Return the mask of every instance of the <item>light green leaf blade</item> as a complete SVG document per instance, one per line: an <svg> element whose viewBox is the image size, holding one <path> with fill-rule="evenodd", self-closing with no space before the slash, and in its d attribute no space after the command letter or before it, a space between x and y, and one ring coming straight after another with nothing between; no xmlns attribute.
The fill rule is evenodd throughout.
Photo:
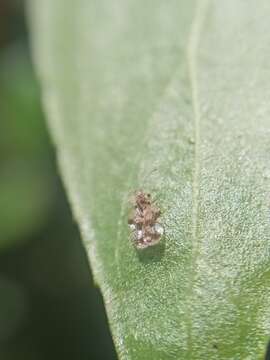
<svg viewBox="0 0 270 360"><path fill-rule="evenodd" d="M50 0L29 0L29 4L35 59L42 86L44 103L55 144L63 177L75 216L78 222L96 281L102 290L115 343L120 359L262 359L270 331L270 290L269 281L270 219L269 206L270 172L269 70L266 57L270 50L268 24L270 4L265 0L257 4L253 1L157 1L119 0L110 2L101 0L56 1ZM130 242L127 222L129 193L139 188L150 191L163 211L161 220L166 232L162 245L155 250L137 253Z"/></svg>

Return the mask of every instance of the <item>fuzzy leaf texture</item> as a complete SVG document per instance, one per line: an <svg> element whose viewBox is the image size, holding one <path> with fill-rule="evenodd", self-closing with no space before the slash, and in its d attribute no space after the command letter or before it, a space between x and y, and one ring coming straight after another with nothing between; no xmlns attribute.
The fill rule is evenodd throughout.
<svg viewBox="0 0 270 360"><path fill-rule="evenodd" d="M29 0L28 6L34 57L41 84L45 110L56 149L62 175L74 214L79 226L96 282L101 289L119 358L124 360L221 359L263 359L270 333L270 114L270 33L269 29L270 5L269 0L230 0L226 1L202 0L112 0ZM161 221L165 229L165 236L158 247L139 252L133 247L127 222L130 196L137 189L149 191L162 211Z"/></svg>

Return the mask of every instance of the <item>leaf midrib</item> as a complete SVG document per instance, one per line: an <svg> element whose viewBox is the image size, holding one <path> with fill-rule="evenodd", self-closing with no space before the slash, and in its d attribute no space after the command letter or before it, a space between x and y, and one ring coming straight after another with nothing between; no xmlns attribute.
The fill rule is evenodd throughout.
<svg viewBox="0 0 270 360"><path fill-rule="evenodd" d="M198 74L197 75L198 68L197 63L198 53L198 49L200 38L205 21L206 15L210 0L197 0L194 18L191 27L187 48L187 55L188 69L190 81L194 120L194 138L195 138L193 179L192 188L192 201L193 205L192 212L192 231L191 235L192 245L190 280L190 286L187 294L187 298L190 299L189 305L194 293L194 284L196 273L196 265L199 254L198 222L199 206L199 200L200 190L199 186L200 166L199 156L200 138L200 118L201 118L199 101ZM191 355L192 351L192 308L188 306L187 316L188 354Z"/></svg>

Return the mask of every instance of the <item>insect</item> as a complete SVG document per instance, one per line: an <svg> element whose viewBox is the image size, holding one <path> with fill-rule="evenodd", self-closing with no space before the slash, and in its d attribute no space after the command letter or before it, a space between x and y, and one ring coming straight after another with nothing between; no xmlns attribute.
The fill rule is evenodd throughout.
<svg viewBox="0 0 270 360"><path fill-rule="evenodd" d="M155 245L159 242L161 238L164 233L164 229L158 221L161 214L160 209L155 205L154 205L150 194L142 191L136 191L133 201L133 210L131 215L128 220L128 223L134 234L133 240L135 245L137 249L144 249L151 246Z"/></svg>

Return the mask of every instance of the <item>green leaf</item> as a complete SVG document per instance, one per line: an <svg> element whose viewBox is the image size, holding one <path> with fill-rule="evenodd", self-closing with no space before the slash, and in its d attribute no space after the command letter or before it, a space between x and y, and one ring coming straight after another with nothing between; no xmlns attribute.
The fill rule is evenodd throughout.
<svg viewBox="0 0 270 360"><path fill-rule="evenodd" d="M44 102L63 177L74 213L79 225L96 281L102 290L112 332L120 359L262 359L270 332L270 279L269 272L270 250L270 156L270 101L270 76L268 56L270 52L270 34L269 30L270 2L263 0L259 3L249 0L207 1L115 0L76 0L30 0L29 6L35 58L42 85ZM162 210L161 220L166 233L161 245L148 251L137 252L131 242L127 222L130 194L137 189L149 190Z"/></svg>

